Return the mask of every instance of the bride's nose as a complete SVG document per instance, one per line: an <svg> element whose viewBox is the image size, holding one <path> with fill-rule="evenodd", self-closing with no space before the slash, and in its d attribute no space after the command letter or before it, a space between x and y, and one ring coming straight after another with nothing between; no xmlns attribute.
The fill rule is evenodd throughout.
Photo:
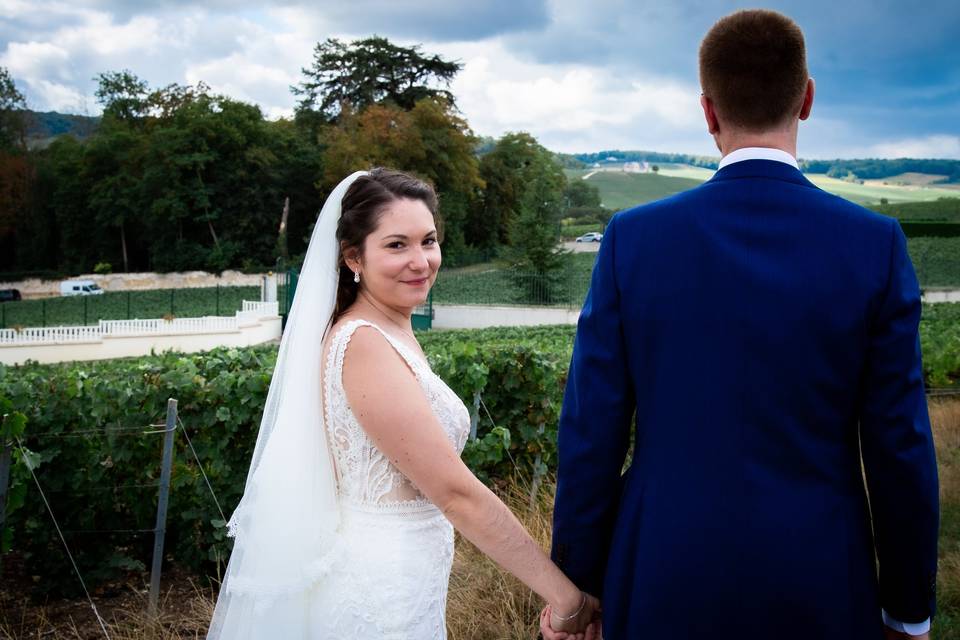
<svg viewBox="0 0 960 640"><path fill-rule="evenodd" d="M416 247L410 257L409 268L414 271L421 271L429 269L429 263L425 252L422 247Z"/></svg>

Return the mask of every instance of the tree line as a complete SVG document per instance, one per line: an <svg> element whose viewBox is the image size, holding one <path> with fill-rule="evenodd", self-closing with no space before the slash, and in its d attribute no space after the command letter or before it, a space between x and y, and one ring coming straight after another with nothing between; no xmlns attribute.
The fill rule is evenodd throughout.
<svg viewBox="0 0 960 640"><path fill-rule="evenodd" d="M356 170L382 165L406 171L432 182L439 194L444 222L444 259L455 265L499 255L519 270L546 271L558 268L557 228L567 210L600 204L597 191L568 185L558 158L525 132L509 133L496 140L482 140L473 133L447 87L462 65L377 37L345 43L332 38L317 44L311 65L303 70L303 81L291 90L299 98L293 118L267 119L259 107L215 92L205 84L152 87L129 70L102 72L97 78L96 97L104 111L96 130L82 140L64 134L41 148L27 148L24 99L7 71L0 67L0 272L49 271L57 272L210 270L275 268L279 259L295 265L305 252L310 231L324 198L341 178Z"/></svg>

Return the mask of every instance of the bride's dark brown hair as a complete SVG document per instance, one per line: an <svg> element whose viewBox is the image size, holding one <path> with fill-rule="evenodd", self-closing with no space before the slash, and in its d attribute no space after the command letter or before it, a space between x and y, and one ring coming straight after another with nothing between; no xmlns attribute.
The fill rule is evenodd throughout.
<svg viewBox="0 0 960 640"><path fill-rule="evenodd" d="M391 202L401 199L421 200L431 213L438 233L438 241L442 241L442 222L438 210L438 198L431 184L412 176L398 171L382 168L375 168L366 175L361 176L352 183L342 199L341 214L336 233L336 237L340 247L339 274L335 308L331 323L335 323L357 298L360 285L354 282L354 274L344 261L344 252L349 249L355 249L362 255L365 238L378 227L382 214Z"/></svg>

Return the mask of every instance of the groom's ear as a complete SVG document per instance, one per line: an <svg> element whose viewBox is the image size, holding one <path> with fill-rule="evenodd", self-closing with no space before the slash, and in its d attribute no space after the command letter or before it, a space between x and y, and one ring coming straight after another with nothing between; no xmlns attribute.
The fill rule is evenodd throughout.
<svg viewBox="0 0 960 640"><path fill-rule="evenodd" d="M700 101L703 110L709 133L712 135L716 135L720 130L719 122L716 115L716 111L712 100L703 94L701 94Z"/></svg>
<svg viewBox="0 0 960 640"><path fill-rule="evenodd" d="M815 91L815 83L813 78L808 78L804 96L799 115L799 120L805 120L809 117L814 99Z"/></svg>

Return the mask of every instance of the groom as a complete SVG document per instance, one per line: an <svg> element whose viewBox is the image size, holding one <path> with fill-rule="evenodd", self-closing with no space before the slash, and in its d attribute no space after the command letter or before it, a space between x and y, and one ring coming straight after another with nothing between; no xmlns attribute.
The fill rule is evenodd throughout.
<svg viewBox="0 0 960 640"><path fill-rule="evenodd" d="M609 640L656 638L872 639L925 636L934 612L938 517L938 481L922 378L918 326L921 310L918 286L899 224L820 190L804 178L795 162L798 124L810 114L815 89L806 67L803 34L792 20L771 11L739 11L717 22L700 47L701 101L706 122L723 156L716 176L698 188L617 214L606 230L579 323L560 422L559 471L554 520L553 559L581 588L602 598L604 636Z"/></svg>

